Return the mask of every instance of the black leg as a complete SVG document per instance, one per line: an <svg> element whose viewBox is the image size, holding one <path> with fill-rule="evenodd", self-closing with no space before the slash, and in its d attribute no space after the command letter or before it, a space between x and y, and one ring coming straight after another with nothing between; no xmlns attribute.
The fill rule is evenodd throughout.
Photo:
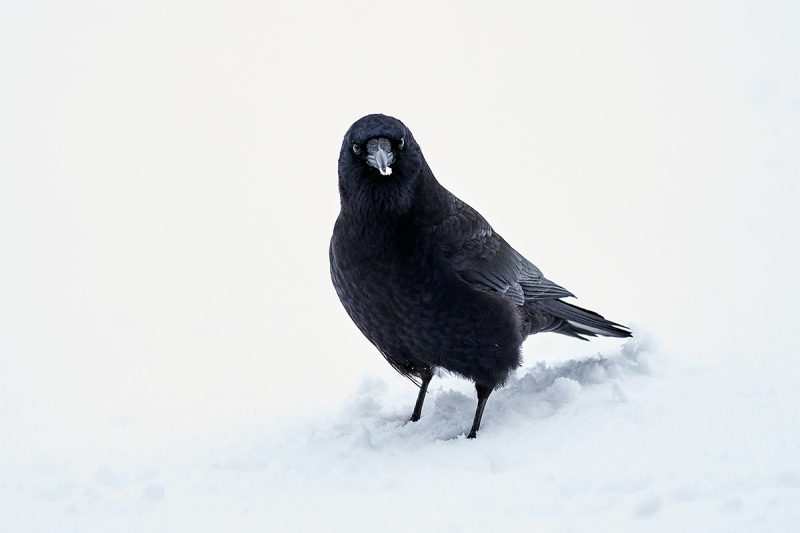
<svg viewBox="0 0 800 533"><path fill-rule="evenodd" d="M433 370L430 369L420 375L422 382L421 380L420 388L413 413L411 419L412 423L420 420L422 408L427 392L428 386L433 376Z"/></svg>
<svg viewBox="0 0 800 533"><path fill-rule="evenodd" d="M478 429L479 430L483 413L488 398L494 388L480 385L476 383L476 388L478 400L476 411L472 427L467 437L468 439L472 439L476 438Z"/></svg>

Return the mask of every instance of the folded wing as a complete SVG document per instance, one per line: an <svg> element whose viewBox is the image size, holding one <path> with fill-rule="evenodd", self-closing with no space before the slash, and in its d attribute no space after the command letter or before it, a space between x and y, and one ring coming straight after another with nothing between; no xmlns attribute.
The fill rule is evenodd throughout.
<svg viewBox="0 0 800 533"><path fill-rule="evenodd" d="M533 300L546 300L572 296L570 292L544 277L539 269L510 246L501 236L494 232L486 220L474 209L453 197L450 215L432 229L437 233L437 241L441 244L444 255L452 267L464 280L480 288L496 292L520 305Z"/></svg>

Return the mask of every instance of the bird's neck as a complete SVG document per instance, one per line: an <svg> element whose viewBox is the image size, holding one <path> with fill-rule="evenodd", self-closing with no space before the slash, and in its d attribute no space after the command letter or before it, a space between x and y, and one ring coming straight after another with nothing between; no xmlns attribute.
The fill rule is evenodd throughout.
<svg viewBox="0 0 800 533"><path fill-rule="evenodd" d="M341 213L353 227L362 228L358 231L374 232L378 235L391 236L400 230L407 231L410 226L427 226L440 222L437 218L448 211L447 202L450 195L436 180L427 164L424 160L418 175L401 183L376 183L368 181L346 180L350 185L356 182L357 186L344 189L340 180L341 206Z"/></svg>

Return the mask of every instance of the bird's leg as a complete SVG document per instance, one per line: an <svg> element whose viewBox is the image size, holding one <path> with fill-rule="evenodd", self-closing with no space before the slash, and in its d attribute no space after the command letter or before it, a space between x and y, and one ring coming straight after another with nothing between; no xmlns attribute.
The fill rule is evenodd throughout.
<svg viewBox="0 0 800 533"><path fill-rule="evenodd" d="M475 387L476 387L478 401L473 424L467 438L472 439L476 438L478 429L479 430L483 413L487 400L493 389L492 387L483 386L476 383Z"/></svg>
<svg viewBox="0 0 800 533"><path fill-rule="evenodd" d="M427 393L428 386L433 376L433 369L428 369L420 373L421 381L420 388L413 413L411 419L412 423L420 420L422 407Z"/></svg>

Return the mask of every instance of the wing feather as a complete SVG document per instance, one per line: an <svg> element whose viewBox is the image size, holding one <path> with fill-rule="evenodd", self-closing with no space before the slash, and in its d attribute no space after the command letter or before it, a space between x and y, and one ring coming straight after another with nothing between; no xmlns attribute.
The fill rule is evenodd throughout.
<svg viewBox="0 0 800 533"><path fill-rule="evenodd" d="M439 223L429 228L436 234L436 242L441 244L444 257L455 271L466 281L483 289L496 292L520 305L532 300L547 300L573 296L569 291L545 278L539 269L510 246L501 236L494 232L486 220L477 211L451 195L450 213Z"/></svg>

